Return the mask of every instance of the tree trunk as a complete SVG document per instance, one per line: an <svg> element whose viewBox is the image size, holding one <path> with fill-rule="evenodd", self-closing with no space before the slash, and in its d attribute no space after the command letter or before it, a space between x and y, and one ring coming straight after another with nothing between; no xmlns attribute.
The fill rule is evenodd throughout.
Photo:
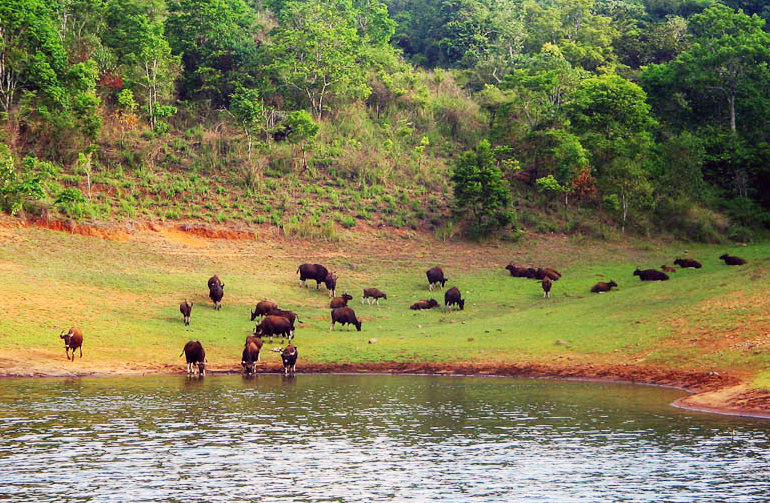
<svg viewBox="0 0 770 503"><path fill-rule="evenodd" d="M736 132L736 121L735 98L735 90L732 88L731 93L728 97L728 101L730 113L730 125L731 131Z"/></svg>
<svg viewBox="0 0 770 503"><path fill-rule="evenodd" d="M13 98L17 84L17 75L9 68L7 58L7 51L0 51L0 94L2 98L0 102L4 111L10 113L10 110L13 103ZM0 39L2 39L6 48L9 44L5 39L5 33L4 28L0 25Z"/></svg>
<svg viewBox="0 0 770 503"><path fill-rule="evenodd" d="M625 233L625 228L628 210L628 201L625 192L621 192L622 215L622 225L621 227L622 233Z"/></svg>

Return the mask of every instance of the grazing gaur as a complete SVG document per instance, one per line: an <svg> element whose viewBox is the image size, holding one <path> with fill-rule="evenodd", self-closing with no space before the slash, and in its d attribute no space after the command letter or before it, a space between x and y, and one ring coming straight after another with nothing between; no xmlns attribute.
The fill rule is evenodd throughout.
<svg viewBox="0 0 770 503"><path fill-rule="evenodd" d="M371 303L371 299L375 299L374 300L378 306L379 304L379 299L382 298L387 300L387 295L376 288L364 288L363 291L363 295L361 303L363 304L365 299L368 305Z"/></svg>
<svg viewBox="0 0 770 503"><path fill-rule="evenodd" d="M270 311L274 309L278 309L278 305L274 302L266 300L256 303L255 310L251 312L251 321L253 321L258 317L263 317L270 313Z"/></svg>
<svg viewBox="0 0 770 503"><path fill-rule="evenodd" d="M632 275L639 276L641 281L665 281L670 279L667 274L663 272L654 269L650 269L642 270L639 268L637 268Z"/></svg>
<svg viewBox="0 0 770 503"><path fill-rule="evenodd" d="M460 310L464 309L465 300L461 298L461 293L457 287L453 287L445 292L445 308L447 308L451 311L453 305L459 306Z"/></svg>
<svg viewBox="0 0 770 503"><path fill-rule="evenodd" d="M324 283L328 291L328 295L333 298L336 294L336 286L337 276L334 272L330 272L324 281Z"/></svg>
<svg viewBox="0 0 770 503"><path fill-rule="evenodd" d="M248 375L255 372L256 363L260 361L260 353L263 343L261 337L250 335L246 339L244 348L242 354L242 365L245 373Z"/></svg>
<svg viewBox="0 0 770 503"><path fill-rule="evenodd" d="M317 290L320 286L320 283L325 282L330 273L325 267L319 264L312 264L306 263L299 266L296 272L300 274L300 286L307 286L306 281L311 278L317 282Z"/></svg>
<svg viewBox="0 0 770 503"><path fill-rule="evenodd" d="M296 368L296 363L298 355L297 348L291 344L290 344L284 348L281 353L281 357L283 362L284 371L285 375L294 375Z"/></svg>
<svg viewBox="0 0 770 503"><path fill-rule="evenodd" d="M184 347L180 357L184 354L186 358L187 366L187 373L191 375L195 373L195 366L197 366L197 373L202 376L205 376L205 367L206 363L205 352L202 345L199 341L188 341Z"/></svg>
<svg viewBox="0 0 770 503"><path fill-rule="evenodd" d="M415 310L422 310L431 309L439 306L438 302L432 298L427 300L421 300L414 303L410 306L410 309Z"/></svg>
<svg viewBox="0 0 770 503"><path fill-rule="evenodd" d="M661 269L663 272L670 273L676 272L676 269L672 267L670 267L664 264L664 265L661 266Z"/></svg>
<svg viewBox="0 0 770 503"><path fill-rule="evenodd" d="M69 351L72 350L72 354L71 361L74 362L75 350L79 349L81 360L83 356L82 351L83 335L79 328L75 327L71 327L68 332L62 331L59 337L65 341L65 353L69 361L70 359Z"/></svg>
<svg viewBox="0 0 770 503"><path fill-rule="evenodd" d="M347 293L343 293L342 297L334 297L330 303L330 308L333 309L340 307L344 307L347 306L348 301L353 299L353 297Z"/></svg>
<svg viewBox="0 0 770 503"><path fill-rule="evenodd" d="M290 323L292 334L292 338L294 335L295 327L294 324L296 319L299 323L303 323L298 317L298 315L292 311L276 308L269 311L268 315L279 316L286 318Z"/></svg>
<svg viewBox="0 0 770 503"><path fill-rule="evenodd" d="M700 262L694 259L684 258L678 258L673 261L674 265L678 265L682 268L694 268L699 269L703 266Z"/></svg>
<svg viewBox="0 0 770 503"><path fill-rule="evenodd" d="M730 255L725 253L718 258L722 259L725 263L727 265L742 265L747 264L745 260L739 257Z"/></svg>
<svg viewBox="0 0 770 503"><path fill-rule="evenodd" d="M542 281L541 280L541 284L544 294L544 298L549 298L550 296L550 292L552 285L552 280L548 277L544 277Z"/></svg>
<svg viewBox="0 0 770 503"><path fill-rule="evenodd" d="M188 326L190 322L190 317L192 308L194 303L190 303L185 299L180 305L180 311L183 315L184 326Z"/></svg>
<svg viewBox="0 0 770 503"><path fill-rule="evenodd" d="M215 285L210 289L209 298L213 301L215 310L221 310L221 301L224 294L223 290L224 286L223 283L220 285Z"/></svg>
<svg viewBox="0 0 770 503"><path fill-rule="evenodd" d="M557 271L549 267L544 268L538 268L537 273L538 279L543 279L547 277L553 281L557 281L561 278L561 274Z"/></svg>
<svg viewBox="0 0 770 503"><path fill-rule="evenodd" d="M207 283L210 290L211 289L216 285L224 286L224 285L218 277L216 274L210 278Z"/></svg>
<svg viewBox="0 0 770 503"><path fill-rule="evenodd" d="M293 330L291 322L285 317L271 314L264 317L260 323L254 329L253 334L257 336L262 336L267 335L269 338L269 342L272 343L272 339L274 335L281 335L282 339L285 338L291 340Z"/></svg>
<svg viewBox="0 0 770 503"><path fill-rule="evenodd" d="M429 290L432 291L436 284L440 283L442 288L444 287L447 280L444 276L443 270L439 267L434 267L425 272L429 283Z"/></svg>
<svg viewBox="0 0 770 503"><path fill-rule="evenodd" d="M346 306L334 309L331 312L331 319L332 321L330 331L332 331L336 323L339 323L344 326L346 324L354 325L358 331L361 331L362 322L357 318L352 308Z"/></svg>
<svg viewBox="0 0 770 503"><path fill-rule="evenodd" d="M612 288L619 286L613 281L615 280L610 280L610 282L599 282L592 287L590 291L593 293L601 293L610 292Z"/></svg>

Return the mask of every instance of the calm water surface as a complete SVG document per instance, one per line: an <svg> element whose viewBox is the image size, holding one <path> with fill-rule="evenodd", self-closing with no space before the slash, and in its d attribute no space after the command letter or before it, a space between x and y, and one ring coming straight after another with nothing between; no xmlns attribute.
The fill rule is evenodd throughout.
<svg viewBox="0 0 770 503"><path fill-rule="evenodd" d="M50 379L0 381L0 500L15 501L249 502L300 501L370 502L389 501L502 501L765 502L770 500L770 422L690 413L668 406L681 392L640 386L510 379L410 376L301 375L290 379L277 375L262 375L251 379L235 376Z"/></svg>

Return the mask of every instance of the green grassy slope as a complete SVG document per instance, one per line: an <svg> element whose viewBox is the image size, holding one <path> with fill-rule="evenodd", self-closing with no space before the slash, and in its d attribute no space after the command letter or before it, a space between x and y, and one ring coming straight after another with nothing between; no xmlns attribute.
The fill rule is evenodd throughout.
<svg viewBox="0 0 770 503"><path fill-rule="evenodd" d="M33 348L60 350L59 330L74 324L85 330L85 355L93 361L137 361L153 363L175 363L186 340L201 340L212 362L236 364L245 337L253 326L248 314L258 300L267 298L299 313L304 323L296 333L303 360L316 362L445 361L550 361L559 356L612 363L640 361L680 368L718 369L733 368L755 373L770 367L767 333L770 320L766 314L770 243L737 250L751 265L741 268L726 267L717 259L723 248L701 246L688 251L705 262L702 270L678 270L667 283L642 283L631 274L637 264L649 266L670 261L677 251L643 246L604 251L595 245L540 252L530 244L514 245L500 253L541 254L541 264L559 264L565 277L554 283L551 299L543 299L538 281L510 277L498 262L483 267L459 257L442 261L450 286L458 285L467 301L465 311L410 311L411 302L433 296L443 305L443 290L428 292L424 272L430 258L387 258L388 243L384 241L380 258L353 253L322 259L340 274L338 295L344 290L355 295L351 305L364 321L362 331L330 330L329 299L323 289L298 288L296 269L299 262L290 242L268 248L263 242L198 248L160 240L108 241L39 229L15 229L1 242L0 275L6 297L0 327L0 351ZM214 311L207 297L206 280L216 271L226 284L222 311ZM360 304L362 287L377 286L389 295L379 306ZM597 295L587 291L597 281L613 278L621 285L616 292ZM178 306L184 297L194 302L191 325L184 328ZM485 245L463 245L471 255Z"/></svg>

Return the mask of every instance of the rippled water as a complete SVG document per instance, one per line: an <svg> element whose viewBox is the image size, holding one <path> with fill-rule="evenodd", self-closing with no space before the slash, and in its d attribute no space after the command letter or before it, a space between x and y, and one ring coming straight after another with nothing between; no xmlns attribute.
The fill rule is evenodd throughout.
<svg viewBox="0 0 770 503"><path fill-rule="evenodd" d="M770 497L770 422L689 413L668 406L681 393L652 387L494 378L399 376L301 375L291 379L276 375L262 375L248 380L238 376L52 379L0 381L0 501L220 501L224 502L321 501L356 502L401 501L672 501L768 501Z"/></svg>

